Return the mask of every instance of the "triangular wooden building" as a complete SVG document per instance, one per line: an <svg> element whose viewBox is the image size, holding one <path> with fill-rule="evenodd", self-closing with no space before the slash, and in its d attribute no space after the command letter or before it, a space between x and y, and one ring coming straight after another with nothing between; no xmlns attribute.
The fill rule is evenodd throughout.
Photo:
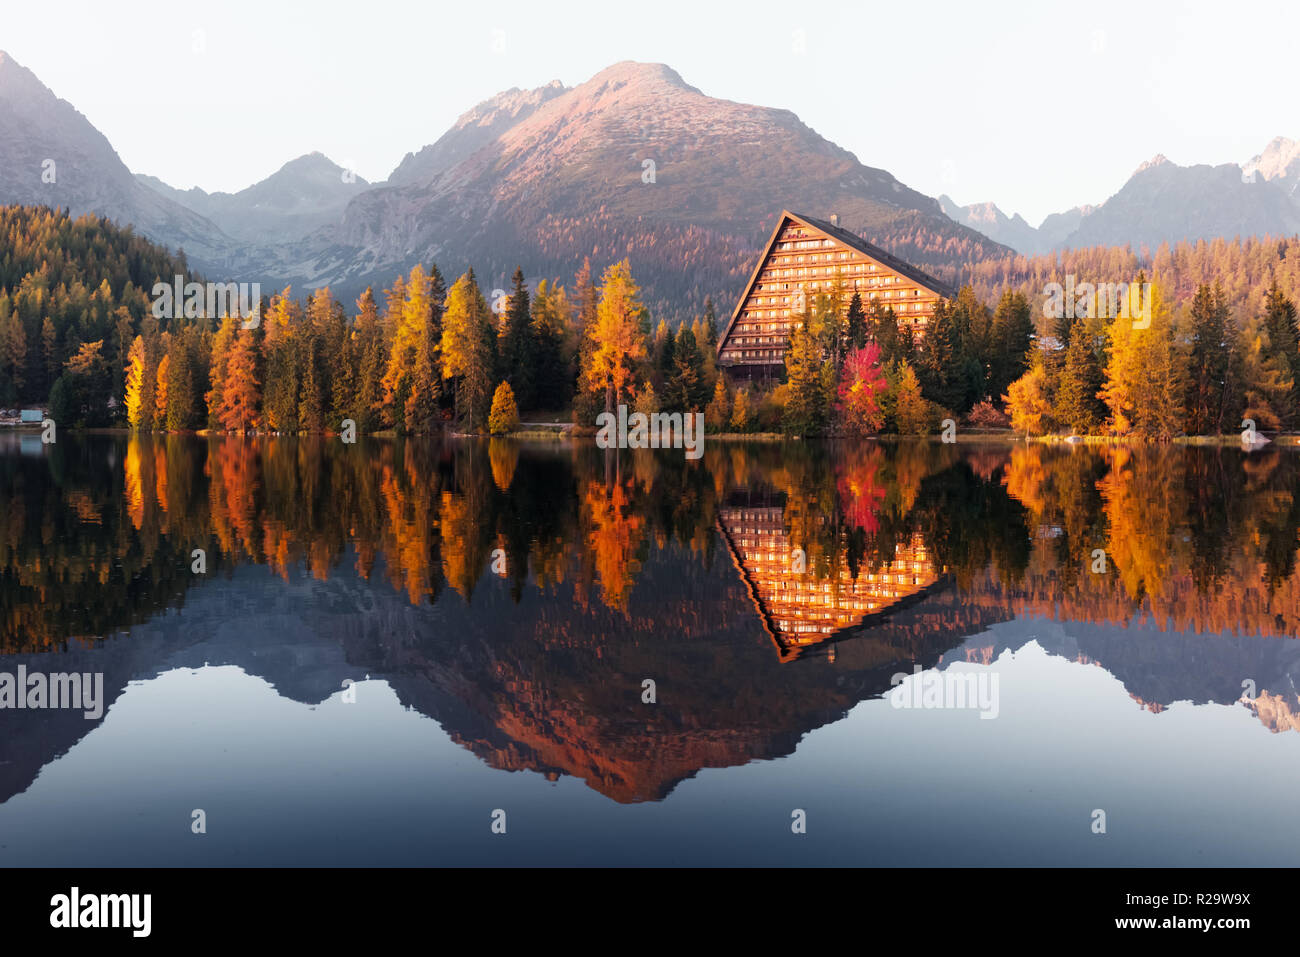
<svg viewBox="0 0 1300 957"><path fill-rule="evenodd" d="M910 325L919 339L940 300L954 298L957 290L839 226L834 217L829 222L783 210L761 257L718 343L719 363L734 375L770 377L781 370L789 337L805 308L819 292L828 292L838 277L845 290L845 306L855 290L859 293L865 310L876 299Z"/></svg>

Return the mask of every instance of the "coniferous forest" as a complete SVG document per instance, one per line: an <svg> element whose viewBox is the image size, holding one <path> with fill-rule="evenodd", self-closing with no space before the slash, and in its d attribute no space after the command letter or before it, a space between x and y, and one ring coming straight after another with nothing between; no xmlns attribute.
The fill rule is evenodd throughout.
<svg viewBox="0 0 1300 957"><path fill-rule="evenodd" d="M586 260L567 284L556 278L529 285L517 268L507 294L489 302L473 270L447 277L433 264L416 266L381 290L368 289L353 303L340 302L326 287L297 298L291 288L263 297L255 317L155 318L150 295L156 282L191 276L184 259L94 216L75 219L48 208L8 207L0 211L0 406L45 405L55 421L76 427L124 426L143 431L338 432L350 419L358 431L509 433L535 413L590 429L598 413L625 404L637 411L702 412L711 432L798 434L927 434L949 419L974 428L1012 428L1024 434L1098 434L1155 439L1237 432L1244 420L1265 431L1294 429L1300 414L1300 336L1294 299L1300 240L1181 245L1142 259L1125 250L1095 250L984 265L954 299L941 303L922 337L876 301L867 304L840 285L814 298L790 338L783 374L766 381L731 380L715 363L721 323L709 298L702 316L674 328L650 315L626 259L597 274ZM1076 271L1081 276L1125 277L1153 285L1150 329L1102 314L1044 319L1042 288Z"/></svg>

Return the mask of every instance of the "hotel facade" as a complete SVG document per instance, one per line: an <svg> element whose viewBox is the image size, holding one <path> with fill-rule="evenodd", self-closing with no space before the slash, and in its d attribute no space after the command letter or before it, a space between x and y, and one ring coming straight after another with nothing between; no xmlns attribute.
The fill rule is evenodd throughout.
<svg viewBox="0 0 1300 957"><path fill-rule="evenodd" d="M780 375L790 335L818 293L829 293L838 281L843 289L845 309L854 292L859 294L865 311L875 301L890 309L921 338L939 300L954 298L957 290L840 227L834 216L829 222L783 210L772 234L720 338L718 348L718 363L735 377L770 378Z"/></svg>

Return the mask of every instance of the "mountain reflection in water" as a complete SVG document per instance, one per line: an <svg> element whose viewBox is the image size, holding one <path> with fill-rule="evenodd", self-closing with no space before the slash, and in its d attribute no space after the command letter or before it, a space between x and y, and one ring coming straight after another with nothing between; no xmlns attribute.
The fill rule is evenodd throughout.
<svg viewBox="0 0 1300 957"><path fill-rule="evenodd" d="M143 686L175 672L223 672L229 664L268 683L281 700L333 707L346 680L386 684L400 706L435 721L451 742L490 769L537 772L554 782L573 777L617 805L664 801L699 773L792 756L816 733L891 691L896 675L914 668L988 668L1038 648L1051 659L1103 668L1148 714L1182 701L1250 709L1255 734L1300 728L1297 573L1299 456L1284 450L904 444L710 443L697 463L670 452L602 452L582 442L271 439L67 435L39 450L0 436L0 670L104 671L108 709L98 723L65 711L0 711L0 802L40 789L39 775L65 762ZM196 548L205 551L206 574L191 572ZM656 703L643 702L644 680L654 680Z"/></svg>

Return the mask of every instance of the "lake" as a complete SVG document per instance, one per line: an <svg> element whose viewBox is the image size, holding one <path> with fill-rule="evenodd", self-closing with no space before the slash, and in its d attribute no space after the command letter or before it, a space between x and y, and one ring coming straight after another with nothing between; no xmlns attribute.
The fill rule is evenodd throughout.
<svg viewBox="0 0 1300 957"><path fill-rule="evenodd" d="M1300 452L1284 448L1063 447L1009 443L707 443L698 462L675 450L602 452L589 442L148 436L59 434L56 444L0 435L0 673L103 675L102 714L53 707L0 708L0 865L156 865L1288 865L1300 858L1291 800L1300 788L1300 576Z"/></svg>

